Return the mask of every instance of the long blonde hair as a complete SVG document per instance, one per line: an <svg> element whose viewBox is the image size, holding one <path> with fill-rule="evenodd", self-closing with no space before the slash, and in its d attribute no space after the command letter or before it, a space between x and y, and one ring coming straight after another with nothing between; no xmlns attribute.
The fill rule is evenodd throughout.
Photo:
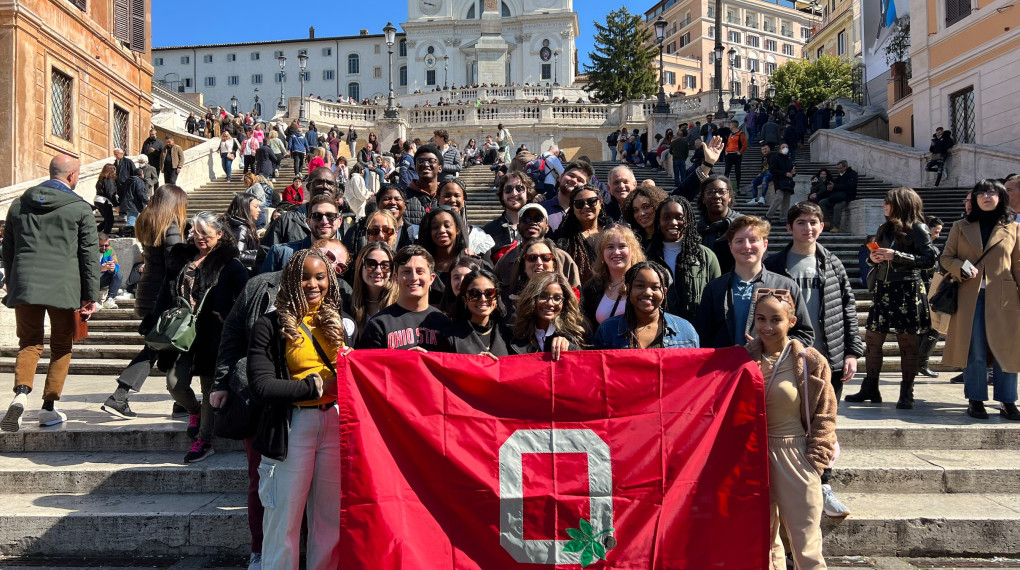
<svg viewBox="0 0 1020 570"><path fill-rule="evenodd" d="M397 287L393 278L396 268L394 264L394 255L391 249L383 242L371 242L365 246L357 256L354 268L356 273L354 277L353 294L351 300L351 308L358 330L363 330L367 320L367 309L366 311L368 288L361 276L361 272L368 254L376 250L383 251L391 263L390 278L384 286L378 302L378 310L383 310L397 301Z"/></svg>
<svg viewBox="0 0 1020 570"><path fill-rule="evenodd" d="M593 274L605 284L610 284L610 277L609 270L605 262L604 252L610 240L615 237L619 237L628 247L630 251L630 257L627 269L646 259L639 240L631 229L625 226L614 224L604 230L600 236L596 250L598 256L594 263Z"/></svg>
<svg viewBox="0 0 1020 570"><path fill-rule="evenodd" d="M176 224L179 230L183 233L187 216L188 197L186 192L177 185L169 184L163 184L155 193L151 201L140 213L136 221L135 230L136 237L143 246L156 247L161 246L168 230L172 224Z"/></svg>
<svg viewBox="0 0 1020 570"><path fill-rule="evenodd" d="M345 346L345 334L341 315L342 305L339 282L332 263L316 249L304 249L294 253L288 261L282 272L279 291L275 302L283 335L286 339L299 345L304 341L300 328L300 323L309 312L309 307L301 285L304 263L310 256L319 259L327 269L329 288L314 313L313 322L336 349Z"/></svg>

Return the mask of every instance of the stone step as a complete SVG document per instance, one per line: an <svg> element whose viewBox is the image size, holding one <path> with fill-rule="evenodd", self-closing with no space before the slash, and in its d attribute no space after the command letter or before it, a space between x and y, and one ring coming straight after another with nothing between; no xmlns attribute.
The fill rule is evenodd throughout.
<svg viewBox="0 0 1020 570"><path fill-rule="evenodd" d="M965 449L917 450L864 449L845 446L833 470L834 486L841 496L847 493L895 493L902 494L981 493L991 490L1003 493L1020 493L1020 450L969 450Z"/></svg>
<svg viewBox="0 0 1020 570"><path fill-rule="evenodd" d="M216 452L198 464L185 464L182 459L187 450L158 452L116 451L41 452L6 454L0 458L0 494L29 490L39 493L70 494L90 493L97 494L133 494L157 490L162 493L231 493L243 490L247 487L247 462L243 451L222 451L214 445Z"/></svg>
<svg viewBox="0 0 1020 570"><path fill-rule="evenodd" d="M19 493L0 495L0 519L5 521L0 530L0 555L9 556L37 555L56 556L107 556L116 553L144 556L180 555L245 554L251 546L246 514L246 496L243 492L225 493L62 494L38 493Z"/></svg>
<svg viewBox="0 0 1020 570"><path fill-rule="evenodd" d="M135 335L138 344L85 344L75 345L73 349L72 366L76 361L82 359L123 360L125 364L137 355L144 343L139 335ZM0 357L15 357L19 350L17 346L5 346L0 348ZM50 349L48 345L43 350L43 358L49 359Z"/></svg>
<svg viewBox="0 0 1020 570"><path fill-rule="evenodd" d="M1020 501L1015 494L970 493L948 494L842 493L838 496L852 512L843 520L823 518L823 548L827 557L866 553L870 556L896 556L999 555L1014 556L1020 545Z"/></svg>
<svg viewBox="0 0 1020 570"><path fill-rule="evenodd" d="M80 358L73 356L69 368L69 374L92 375L104 375L115 379L128 366L131 357L125 358L110 358L106 357ZM13 373L15 366L15 356L1 356L0 361L0 372ZM50 360L44 357L38 362L37 371L44 374ZM159 376L163 375L154 367L149 376ZM137 355L137 350L133 351Z"/></svg>

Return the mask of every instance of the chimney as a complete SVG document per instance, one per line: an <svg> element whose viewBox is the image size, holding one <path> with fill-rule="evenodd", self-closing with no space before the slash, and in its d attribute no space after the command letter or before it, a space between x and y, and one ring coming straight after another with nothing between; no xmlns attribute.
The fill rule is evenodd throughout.
<svg viewBox="0 0 1020 570"><path fill-rule="evenodd" d="M362 36L366 36L369 35L369 31L366 29L361 29L360 31L360 35Z"/></svg>
<svg viewBox="0 0 1020 570"><path fill-rule="evenodd" d="M309 39L314 39L315 37L315 30L314 26L310 26L312 27L309 27Z"/></svg>

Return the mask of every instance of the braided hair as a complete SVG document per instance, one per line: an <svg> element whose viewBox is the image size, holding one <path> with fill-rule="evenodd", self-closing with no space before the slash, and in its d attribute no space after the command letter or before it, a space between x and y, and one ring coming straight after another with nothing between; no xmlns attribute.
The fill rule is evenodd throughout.
<svg viewBox="0 0 1020 570"><path fill-rule="evenodd" d="M275 301L283 335L286 339L300 345L304 340L299 326L301 321L309 312L309 307L301 286L304 264L307 259L312 258L320 260L327 269L328 283L327 292L313 313L313 321L316 327L320 329L332 345L339 348L345 346L345 333L342 322L341 311L341 298L338 278L333 268L333 263L316 249L304 249L294 253L285 266L282 272L279 291Z"/></svg>
<svg viewBox="0 0 1020 570"><path fill-rule="evenodd" d="M701 238L697 231L697 226L692 205L687 199L681 196L669 196L657 206L653 226L653 233L649 247L648 256L661 259L664 255L664 237L660 225L665 207L669 204L678 204L683 212L684 226L680 239L681 245L681 251L677 268L678 272L680 266L691 267L701 263Z"/></svg>

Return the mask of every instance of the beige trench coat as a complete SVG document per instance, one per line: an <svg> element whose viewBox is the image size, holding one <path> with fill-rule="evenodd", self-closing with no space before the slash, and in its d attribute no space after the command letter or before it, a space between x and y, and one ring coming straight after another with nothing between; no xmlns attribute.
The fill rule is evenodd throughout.
<svg viewBox="0 0 1020 570"><path fill-rule="evenodd" d="M958 309L950 321L942 363L950 366L962 368L967 365L975 309L983 276L987 281L985 295L985 317L987 337L991 353L1005 372L1020 372L1020 263L1020 223L1011 223L1006 226L995 226L987 243L991 249L977 266L979 272L978 276L961 282ZM983 253L979 223L961 220L954 223L941 258L941 264L954 278L959 279L964 260L974 263Z"/></svg>

